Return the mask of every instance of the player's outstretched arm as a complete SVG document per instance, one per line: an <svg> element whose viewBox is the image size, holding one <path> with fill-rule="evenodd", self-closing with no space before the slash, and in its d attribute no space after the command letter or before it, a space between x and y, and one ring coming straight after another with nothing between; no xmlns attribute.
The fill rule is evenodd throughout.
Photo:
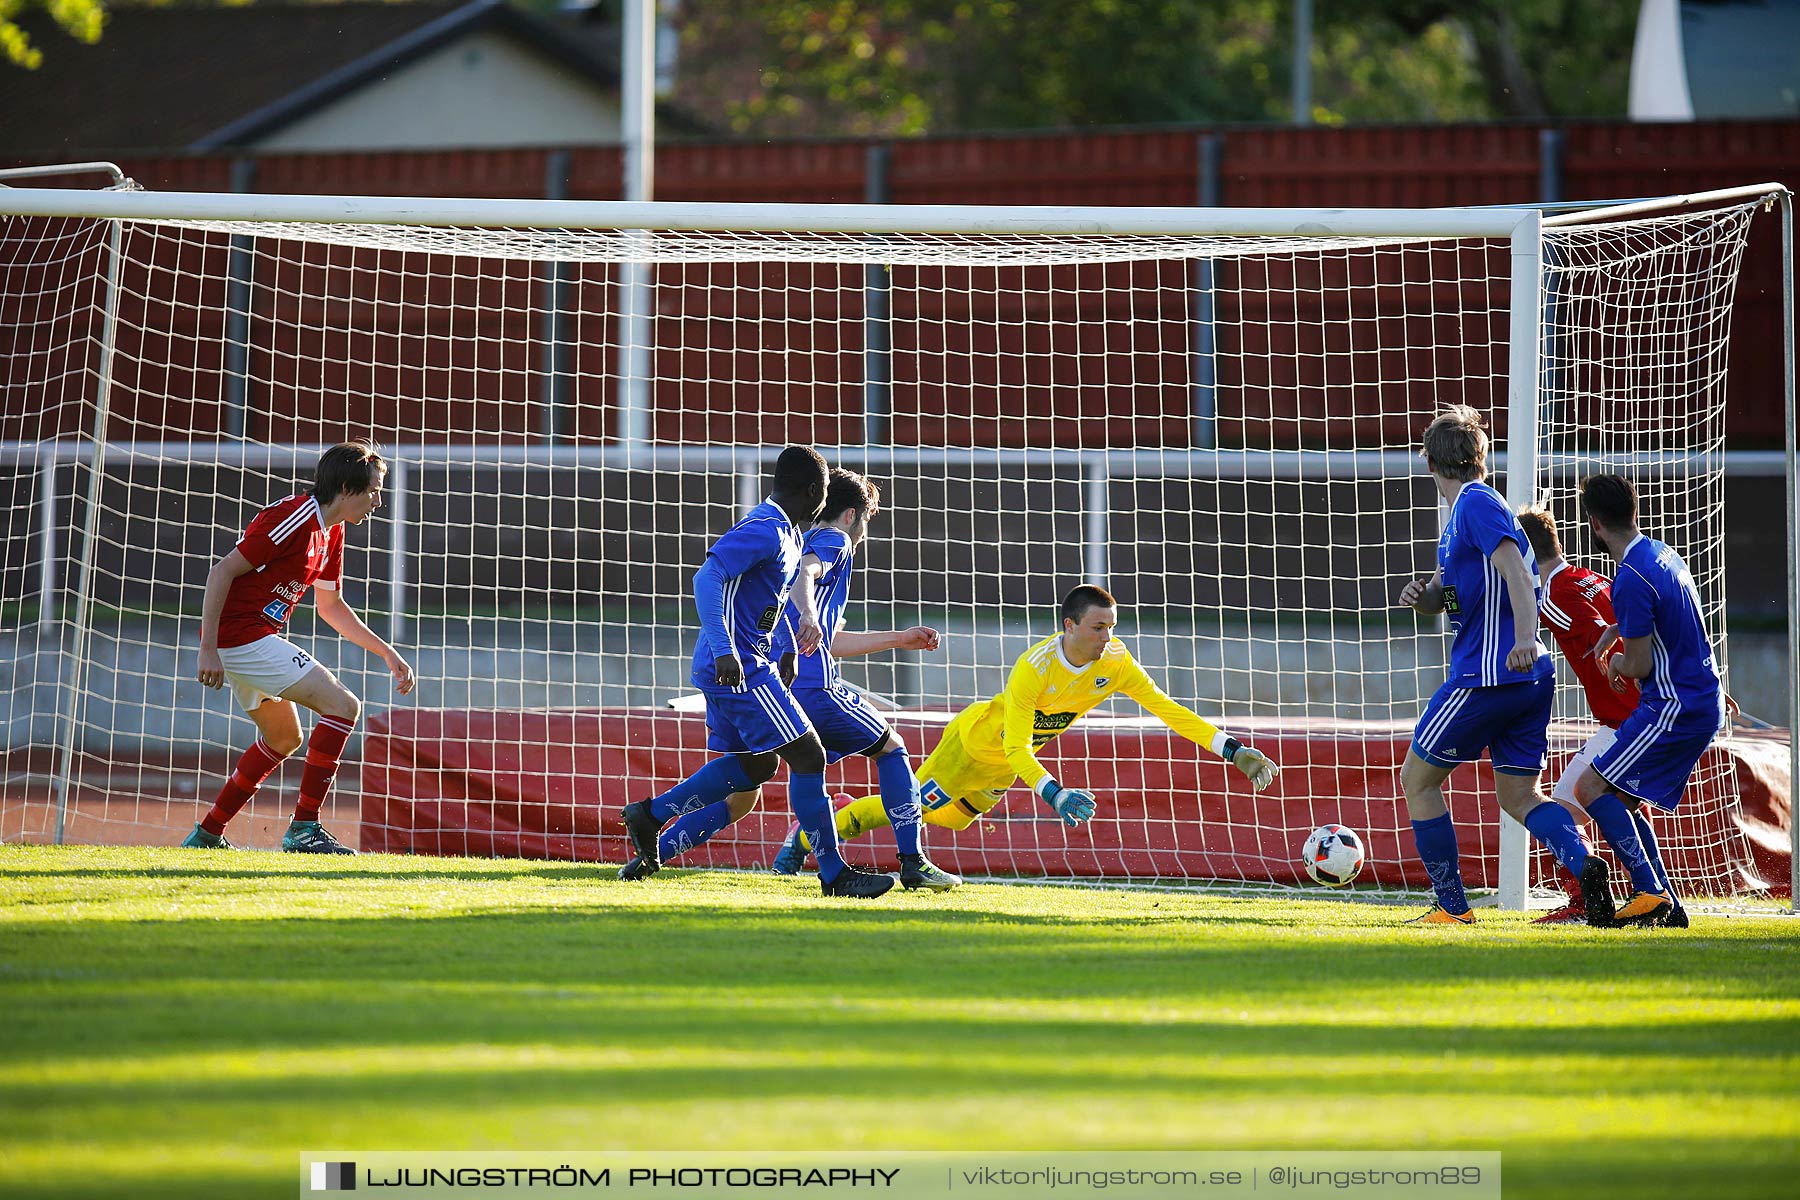
<svg viewBox="0 0 1800 1200"><path fill-rule="evenodd" d="M838 658L857 657L892 650L936 651L940 644L940 633L936 630L922 625L903 630L889 631L839 631L832 640L831 653Z"/></svg>
<svg viewBox="0 0 1800 1200"><path fill-rule="evenodd" d="M1443 591L1441 569L1427 579L1413 579L1403 586L1397 601L1400 606L1412 608L1422 615L1437 615L1443 611Z"/></svg>
<svg viewBox="0 0 1800 1200"><path fill-rule="evenodd" d="M321 617L346 640L383 659L396 680L396 691L403 695L410 694L416 685L414 669L400 653L365 624L338 590L315 590L315 603Z"/></svg>
<svg viewBox="0 0 1800 1200"><path fill-rule="evenodd" d="M224 606L233 582L255 568L235 547L211 568L207 577L201 621L201 641L196 677L205 686L216 689L223 685L224 677L222 662L218 653L218 632Z"/></svg>

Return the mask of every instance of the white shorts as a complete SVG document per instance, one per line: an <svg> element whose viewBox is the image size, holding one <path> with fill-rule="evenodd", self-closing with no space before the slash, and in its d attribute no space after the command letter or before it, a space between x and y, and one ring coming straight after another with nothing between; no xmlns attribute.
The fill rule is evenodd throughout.
<svg viewBox="0 0 1800 1200"><path fill-rule="evenodd" d="M1577 781L1594 760L1613 745L1617 736L1616 731L1608 727L1603 727L1595 733L1561 773L1552 792L1552 798L1570 808L1579 819L1586 819L1586 811L1576 798L1575 788Z"/></svg>
<svg viewBox="0 0 1800 1200"><path fill-rule="evenodd" d="M312 671L316 663L311 655L279 635L269 635L247 645L219 649L218 653L227 679L241 708L251 713L269 699L281 699L281 693L301 680Z"/></svg>

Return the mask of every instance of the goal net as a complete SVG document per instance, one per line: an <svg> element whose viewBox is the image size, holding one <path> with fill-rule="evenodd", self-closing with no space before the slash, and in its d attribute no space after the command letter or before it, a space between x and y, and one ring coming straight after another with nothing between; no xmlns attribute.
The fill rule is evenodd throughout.
<svg viewBox="0 0 1800 1200"><path fill-rule="evenodd" d="M919 763L951 714L1000 690L1016 657L1059 627L1059 599L1078 582L1108 586L1121 602L1120 638L1166 692L1277 759L1282 780L1264 794L1124 700L1099 709L1042 751L1053 772L1100 795L1099 816L1068 831L1023 786L965 831L927 830L934 859L977 876L1297 885L1302 840L1327 821L1364 831L1371 856L1359 888L1422 887L1396 774L1415 720L1444 676L1447 629L1393 603L1405 580L1432 571L1441 508L1416 452L1420 431L1443 404L1470 403L1492 421L1502 491L1552 505L1579 563L1608 571L1571 507L1576 479L1604 466L1637 480L1649 528L1691 564L1723 663L1723 385L1733 291L1754 205L1543 228L1539 294L1515 304L1514 244L1501 232L1452 237L1393 213L1384 236L1331 234L1297 216L1290 235L808 231L804 208L786 232L7 215L0 189L0 402L10 506L2 589L9 763L0 826L5 840L175 843L193 826L255 730L230 697L194 682L203 581L259 508L308 487L320 451L345 437L374 437L391 463L383 511L347 536L346 597L419 671L416 694L398 698L382 665L300 608L289 632L365 701L326 824L369 849L620 861L619 805L664 789L705 761L703 719L685 698L697 624L688 588L710 542L763 496L775 454L799 442L879 482L883 508L857 562L851 628L937 627L942 649L847 660L845 678L883 704ZM1760 887L1724 745L1710 754L1660 841L1683 890L1722 895ZM1492 886L1500 875L1500 823L1486 766L1458 771L1448 791L1470 882ZM749 868L768 863L789 819L779 775L755 811L686 862ZM231 828L234 842L272 846L291 807L300 765L290 761ZM1564 669L1551 772L1592 732L1580 690ZM872 772L856 757L831 768L831 790L869 795ZM878 832L853 844L863 861L891 861L892 840ZM1522 312L1536 350L1521 356L1511 333Z"/></svg>

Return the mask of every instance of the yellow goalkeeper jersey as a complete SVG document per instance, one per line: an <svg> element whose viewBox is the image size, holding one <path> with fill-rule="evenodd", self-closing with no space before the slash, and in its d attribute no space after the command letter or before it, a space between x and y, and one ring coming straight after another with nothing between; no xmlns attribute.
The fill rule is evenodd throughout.
<svg viewBox="0 0 1800 1200"><path fill-rule="evenodd" d="M963 748L971 759L996 766L1008 766L1035 791L1050 774L1035 754L1083 715L1118 692L1129 697L1179 735L1221 754L1226 737L1216 727L1163 692L1115 637L1099 659L1080 668L1070 664L1061 651L1061 634L1054 634L1033 645L1017 659L1004 691L985 703L978 703L961 719Z"/></svg>

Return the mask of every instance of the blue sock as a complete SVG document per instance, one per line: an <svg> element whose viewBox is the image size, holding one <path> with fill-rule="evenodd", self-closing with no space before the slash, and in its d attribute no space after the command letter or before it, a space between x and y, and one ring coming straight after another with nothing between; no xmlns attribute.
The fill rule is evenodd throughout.
<svg viewBox="0 0 1800 1200"><path fill-rule="evenodd" d="M1427 871L1439 903L1448 913L1460 915L1471 911L1461 878L1456 834L1449 813L1430 820L1412 822L1418 854Z"/></svg>
<svg viewBox="0 0 1800 1200"><path fill-rule="evenodd" d="M838 849L839 845L833 812L825 791L824 774L803 774L789 770L790 805L813 851L822 882L829 883L844 869L845 864Z"/></svg>
<svg viewBox="0 0 1800 1200"><path fill-rule="evenodd" d="M1645 806L1641 805L1631 813L1640 841L1658 878L1661 892L1670 898L1674 907L1681 907L1661 856L1658 843L1645 811Z"/></svg>
<svg viewBox="0 0 1800 1200"><path fill-rule="evenodd" d="M902 746L894 746L876 759L882 802L892 828L898 851L902 856L922 854L920 834L922 811L917 785L906 749Z"/></svg>
<svg viewBox="0 0 1800 1200"><path fill-rule="evenodd" d="M1609 792L1587 806L1606 841L1629 872L1634 889L1641 892L1661 892L1662 885L1640 839L1631 815L1617 795Z"/></svg>
<svg viewBox="0 0 1800 1200"><path fill-rule="evenodd" d="M1570 811L1560 803L1545 800L1529 812L1524 823L1527 829L1542 843L1550 848L1561 865L1572 874L1579 876L1587 857L1587 851Z"/></svg>
<svg viewBox="0 0 1800 1200"><path fill-rule="evenodd" d="M650 813L661 822L697 810L737 792L752 790L755 785L734 756L713 759L692 775L649 801Z"/></svg>
<svg viewBox="0 0 1800 1200"><path fill-rule="evenodd" d="M684 814L663 828L658 837L659 855L662 862L667 863L688 851L702 846L717 833L731 823L730 811L728 801L720 800Z"/></svg>

